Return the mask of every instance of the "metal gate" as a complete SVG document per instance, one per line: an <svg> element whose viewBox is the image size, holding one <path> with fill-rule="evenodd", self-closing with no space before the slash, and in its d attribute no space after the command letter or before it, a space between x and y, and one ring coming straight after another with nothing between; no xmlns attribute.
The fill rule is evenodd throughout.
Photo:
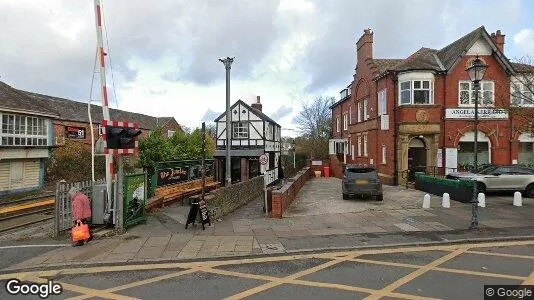
<svg viewBox="0 0 534 300"><path fill-rule="evenodd" d="M55 196L55 208L54 231L54 237L58 237L60 233L71 229L73 224L72 223L72 204L68 192L72 187L77 187L82 192L92 199L92 192L93 182L89 180L89 181L69 183L63 180L57 183L56 191ZM94 182L94 184L105 184L105 180L99 180Z"/></svg>

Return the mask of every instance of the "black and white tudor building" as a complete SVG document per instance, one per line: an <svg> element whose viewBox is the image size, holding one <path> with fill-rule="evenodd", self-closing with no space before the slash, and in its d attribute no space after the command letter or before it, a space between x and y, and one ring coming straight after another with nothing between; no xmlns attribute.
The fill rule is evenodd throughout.
<svg viewBox="0 0 534 300"><path fill-rule="evenodd" d="M262 106L259 95L256 102L251 105L239 100L230 107L231 115L231 146L230 150L231 162L231 172L232 182L244 181L257 176L266 172L267 185L275 182L279 177L279 168L281 168L281 126L262 112ZM226 113L222 113L215 121L217 125L217 146L215 154L215 175L218 182L225 183L226 165L225 161L226 155ZM268 157L268 164L262 167L259 161L259 156L265 153Z"/></svg>

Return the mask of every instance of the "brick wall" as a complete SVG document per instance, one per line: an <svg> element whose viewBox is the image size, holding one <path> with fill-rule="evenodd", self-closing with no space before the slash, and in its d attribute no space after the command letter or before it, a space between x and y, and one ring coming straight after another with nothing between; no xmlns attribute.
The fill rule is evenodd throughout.
<svg viewBox="0 0 534 300"><path fill-rule="evenodd" d="M300 190L304 185L312 176L312 169L309 167L305 167L300 171L293 177L288 179L288 180L280 189L272 191L272 206L271 217L276 218L283 218L283 213L292 202L298 194Z"/></svg>

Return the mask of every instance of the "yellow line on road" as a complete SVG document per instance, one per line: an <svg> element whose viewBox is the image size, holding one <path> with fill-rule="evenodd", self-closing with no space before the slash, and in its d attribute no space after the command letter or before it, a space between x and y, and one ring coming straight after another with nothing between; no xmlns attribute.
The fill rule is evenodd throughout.
<svg viewBox="0 0 534 300"><path fill-rule="evenodd" d="M242 292L225 299L240 299L251 296L258 293L280 285L286 283L291 283L291 280L293 280L306 275L314 273L320 270L322 270L345 261L345 259L336 259L324 263L314 267L304 270L283 278L277 281L272 281L248 290Z"/></svg>
<svg viewBox="0 0 534 300"><path fill-rule="evenodd" d="M530 259L534 260L534 256L522 255L511 254L503 253L492 252L478 251L468 251L465 253L477 254L481 255L496 256L507 257L511 258Z"/></svg>
<svg viewBox="0 0 534 300"><path fill-rule="evenodd" d="M55 198L50 198L50 199L38 202L22 204L14 205L3 208L0 209L0 214L10 213L15 212L26 209L32 208L49 205L55 203Z"/></svg>
<svg viewBox="0 0 534 300"><path fill-rule="evenodd" d="M379 299L383 297L392 292L399 287L405 284L426 273L439 265L452 259L460 255L469 249L467 248L460 248L426 265L403 277L388 285L381 290L377 292L366 298L367 299Z"/></svg>
<svg viewBox="0 0 534 300"><path fill-rule="evenodd" d="M440 267L436 267L432 270L438 271L456 274L474 275L479 276L486 277L490 277L503 279L524 280L526 277L511 275L486 272L482 272L466 270L456 269L446 268Z"/></svg>
<svg viewBox="0 0 534 300"><path fill-rule="evenodd" d="M75 300L81 300L90 298L94 296L103 297L108 293L112 293L127 289L160 281L177 277L184 275L193 273L197 271L197 269L189 269L185 270L155 277L143 280L133 282L123 285L111 288L106 289L101 291L104 296L100 295L100 290L95 290L95 292L76 297L70 298L68 299Z"/></svg>
<svg viewBox="0 0 534 300"><path fill-rule="evenodd" d="M530 285L534 285L534 270L529 276L528 278L523 281L521 285L525 286Z"/></svg>

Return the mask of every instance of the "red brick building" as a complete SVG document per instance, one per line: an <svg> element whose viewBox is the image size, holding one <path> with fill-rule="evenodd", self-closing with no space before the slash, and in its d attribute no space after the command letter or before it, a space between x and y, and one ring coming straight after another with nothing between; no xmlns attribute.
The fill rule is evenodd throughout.
<svg viewBox="0 0 534 300"><path fill-rule="evenodd" d="M405 59L382 59L373 57L373 32L367 28L357 43L357 57L356 70L352 83L341 92L341 99L331 106L333 121L333 138L330 143L331 167L335 176L340 176L343 163L367 164L376 166L384 182L392 184L404 184L412 173L418 170L443 174L472 164L474 152L474 97L473 86L465 70L477 55L489 66L480 87L478 142L479 164L534 164L532 127L534 100L532 93L524 93L519 98L515 92L517 80L534 74L534 66L510 62L504 54L505 37L500 30L490 35L484 27L480 27L441 49L422 48Z"/></svg>

